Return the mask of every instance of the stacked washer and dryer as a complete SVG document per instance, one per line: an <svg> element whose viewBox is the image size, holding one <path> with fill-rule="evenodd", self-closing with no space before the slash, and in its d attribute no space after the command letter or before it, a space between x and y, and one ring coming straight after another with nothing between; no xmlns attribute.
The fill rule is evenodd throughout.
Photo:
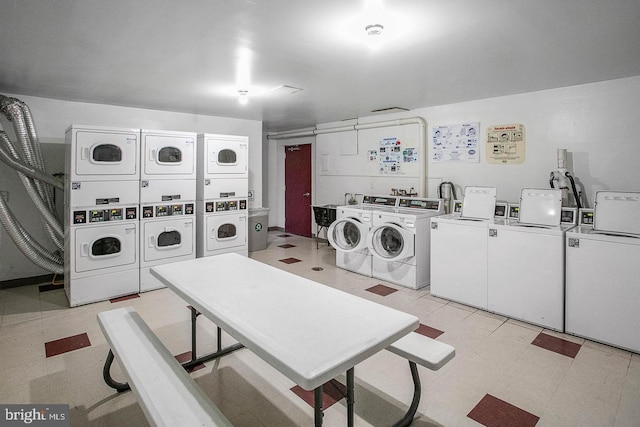
<svg viewBox="0 0 640 427"><path fill-rule="evenodd" d="M248 137L244 136L209 134L199 134L197 141L197 199L196 206L197 222L196 239L197 257L210 256L230 252L234 252L248 256L248 141Z"/></svg>
<svg viewBox="0 0 640 427"><path fill-rule="evenodd" d="M141 163L140 196L141 211L140 222L140 292L147 291L164 287L162 283L150 273L150 268L156 265L196 258L196 220L195 215L196 185L196 133L145 130L141 132Z"/></svg>
<svg viewBox="0 0 640 427"><path fill-rule="evenodd" d="M75 306L139 292L139 227L140 129L128 129L80 126L74 125L66 130L66 162L64 211L65 231L64 287L70 306Z"/></svg>
<svg viewBox="0 0 640 427"><path fill-rule="evenodd" d="M581 225L566 233L566 332L640 353L640 335L637 330L640 323L640 192L626 192L600 191L595 194L594 212L581 212Z"/></svg>

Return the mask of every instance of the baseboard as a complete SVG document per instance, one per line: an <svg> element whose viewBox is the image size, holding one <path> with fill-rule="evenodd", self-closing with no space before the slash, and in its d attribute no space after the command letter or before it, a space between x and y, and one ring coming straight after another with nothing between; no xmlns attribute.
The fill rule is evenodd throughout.
<svg viewBox="0 0 640 427"><path fill-rule="evenodd" d="M63 275L47 274L45 275L35 276L31 277L15 279L0 281L0 289L6 289L37 284L42 284L53 283L55 279L56 283L62 283L63 279Z"/></svg>
<svg viewBox="0 0 640 427"><path fill-rule="evenodd" d="M286 230L282 227L281 227L271 226L273 227L268 227L268 231L280 231L284 232Z"/></svg>

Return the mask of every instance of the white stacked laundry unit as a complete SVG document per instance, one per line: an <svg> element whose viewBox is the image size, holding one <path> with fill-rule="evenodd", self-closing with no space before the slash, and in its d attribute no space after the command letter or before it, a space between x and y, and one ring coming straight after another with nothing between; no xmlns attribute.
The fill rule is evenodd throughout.
<svg viewBox="0 0 640 427"><path fill-rule="evenodd" d="M197 145L197 191L196 214L197 218L196 241L197 257L211 256L231 252L236 252L248 257L248 207L247 203L248 193L248 136L210 134L198 134Z"/></svg>
<svg viewBox="0 0 640 427"><path fill-rule="evenodd" d="M140 129L108 128L104 127L73 125L66 130L66 163L64 208L65 212L65 291L71 307L135 293L139 291L139 225Z"/></svg>
<svg viewBox="0 0 640 427"><path fill-rule="evenodd" d="M196 225L195 212L196 190L196 148L197 134L188 132L156 131L142 129L141 134L140 219L140 293L164 287L160 281L150 274L150 268L156 265L192 259L196 257Z"/></svg>

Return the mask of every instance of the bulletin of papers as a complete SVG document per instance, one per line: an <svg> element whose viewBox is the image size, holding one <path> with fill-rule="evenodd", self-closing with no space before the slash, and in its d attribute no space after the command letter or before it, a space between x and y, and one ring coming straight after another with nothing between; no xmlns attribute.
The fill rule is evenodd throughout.
<svg viewBox="0 0 640 427"><path fill-rule="evenodd" d="M432 148L433 155L432 162L440 163L445 162L479 162L479 148L478 144L479 123L472 123L437 126L433 127Z"/></svg>
<svg viewBox="0 0 640 427"><path fill-rule="evenodd" d="M417 148L409 147L403 148L401 141L396 138L384 138L379 143L379 148L378 153L371 149L368 154L369 161L375 161L375 154L380 154L379 155L379 174L401 174L402 169L401 164L404 163L413 163L418 161L418 152Z"/></svg>
<svg viewBox="0 0 640 427"><path fill-rule="evenodd" d="M486 153L488 164L519 164L525 161L525 129L523 124L509 124L507 125L499 125L487 127L487 148Z"/></svg>

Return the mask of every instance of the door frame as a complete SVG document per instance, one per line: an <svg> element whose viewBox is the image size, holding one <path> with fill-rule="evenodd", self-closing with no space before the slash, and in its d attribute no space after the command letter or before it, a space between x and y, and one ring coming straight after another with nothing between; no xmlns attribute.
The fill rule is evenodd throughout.
<svg viewBox="0 0 640 427"><path fill-rule="evenodd" d="M311 205L315 204L316 184L316 178L315 136L307 137L283 140L276 140L276 149L274 150L276 157L276 169L275 173L276 183L276 194L277 198L276 209L271 209L269 224L277 229L285 230L285 224L285 154L287 146L311 144ZM315 235L314 219L312 214L310 235Z"/></svg>

